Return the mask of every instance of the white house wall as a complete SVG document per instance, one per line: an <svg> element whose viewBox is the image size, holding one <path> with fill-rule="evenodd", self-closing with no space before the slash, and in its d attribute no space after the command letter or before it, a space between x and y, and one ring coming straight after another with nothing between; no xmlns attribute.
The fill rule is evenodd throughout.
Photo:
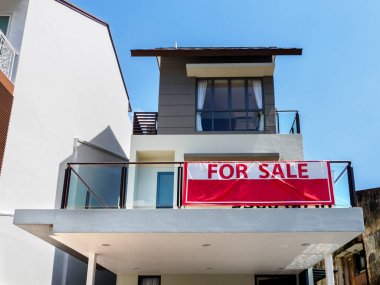
<svg viewBox="0 0 380 285"><path fill-rule="evenodd" d="M2 173L0 180L0 213L11 213L17 208L53 209L57 203L56 190L61 188L62 166L72 156L74 138L79 138L122 155L129 155L131 125L128 115L128 99L124 88L107 27L53 0L30 0L21 51L11 119ZM14 227L10 217L0 216L0 284L26 284L33 280L33 284L51 284L54 254L54 247L37 239L31 235Z"/></svg>
<svg viewBox="0 0 380 285"><path fill-rule="evenodd" d="M228 154L239 153L279 153L280 159L291 160L303 160L303 144L301 135L283 135L261 134L211 134L209 135L156 135L145 136L133 135L131 143L132 147L131 152L131 161L135 160L137 156L136 152L143 153L146 151L154 152L171 151L175 151L175 161L184 161L184 153L203 153L207 154L218 153L224 153Z"/></svg>

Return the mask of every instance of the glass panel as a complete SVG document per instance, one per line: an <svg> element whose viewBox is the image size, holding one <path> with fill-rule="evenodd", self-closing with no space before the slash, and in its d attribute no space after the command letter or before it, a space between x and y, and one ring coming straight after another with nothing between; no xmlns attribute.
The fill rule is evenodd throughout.
<svg viewBox="0 0 380 285"><path fill-rule="evenodd" d="M68 196L67 205L66 209L84 209L86 204L87 190L87 188L77 176L72 172L71 173Z"/></svg>
<svg viewBox="0 0 380 285"><path fill-rule="evenodd" d="M246 130L247 128L247 113L245 112L234 112L230 115L232 115L231 120L231 130L237 131L242 130Z"/></svg>
<svg viewBox="0 0 380 285"><path fill-rule="evenodd" d="M79 208L118 208L119 206L120 188L122 167L119 165L115 166L111 165L78 165L73 167L71 174L68 202L68 207ZM88 197L86 202L86 196Z"/></svg>
<svg viewBox="0 0 380 285"><path fill-rule="evenodd" d="M231 80L231 93L232 109L235 110L245 110L245 81L243 80Z"/></svg>
<svg viewBox="0 0 380 285"><path fill-rule="evenodd" d="M349 184L347 169L347 164L345 163L330 163L330 168L331 168L334 192L335 206L335 207L342 208L346 208L351 207Z"/></svg>
<svg viewBox="0 0 380 285"><path fill-rule="evenodd" d="M157 173L157 197L156 202L157 208L172 208L173 206L173 201L174 179L174 172L161 172Z"/></svg>
<svg viewBox="0 0 380 285"><path fill-rule="evenodd" d="M214 85L215 83L215 110L228 110L228 80L215 80Z"/></svg>
<svg viewBox="0 0 380 285"><path fill-rule="evenodd" d="M290 112L283 112L277 111L276 114L276 123L277 133L282 134L286 134L297 133L296 114L296 112L288 111Z"/></svg>
<svg viewBox="0 0 380 285"><path fill-rule="evenodd" d="M230 130L229 121L230 121L229 119L230 117L229 112L214 112L214 131L226 131Z"/></svg>
<svg viewBox="0 0 380 285"><path fill-rule="evenodd" d="M205 98L205 99L202 110L203 109L211 109L212 107L212 81L210 80L207 81L207 86Z"/></svg>
<svg viewBox="0 0 380 285"><path fill-rule="evenodd" d="M8 16L0 16L0 30L4 33L2 34L7 35L7 33L10 17Z"/></svg>
<svg viewBox="0 0 380 285"><path fill-rule="evenodd" d="M260 98L256 98L254 90L253 85L254 80L248 80L248 92L247 96L248 104L248 108L251 110L256 109L260 109L258 104L256 100L259 99L261 102L261 106L263 105L262 102L262 94L258 97Z"/></svg>
<svg viewBox="0 0 380 285"><path fill-rule="evenodd" d="M259 130L260 118L260 112L248 112L248 129L251 130ZM264 119L263 117L262 119Z"/></svg>
<svg viewBox="0 0 380 285"><path fill-rule="evenodd" d="M211 131L212 129L212 113L210 112L199 112L196 114L200 114L201 118L201 126L202 128L198 130L200 131Z"/></svg>

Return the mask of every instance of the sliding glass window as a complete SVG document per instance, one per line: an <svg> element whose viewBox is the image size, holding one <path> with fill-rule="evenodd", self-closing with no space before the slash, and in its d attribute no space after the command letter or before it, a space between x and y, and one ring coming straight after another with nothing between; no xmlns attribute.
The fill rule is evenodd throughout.
<svg viewBox="0 0 380 285"><path fill-rule="evenodd" d="M262 83L261 79L199 79L197 82L197 90L196 131L260 131L264 130L263 100L262 89Z"/></svg>

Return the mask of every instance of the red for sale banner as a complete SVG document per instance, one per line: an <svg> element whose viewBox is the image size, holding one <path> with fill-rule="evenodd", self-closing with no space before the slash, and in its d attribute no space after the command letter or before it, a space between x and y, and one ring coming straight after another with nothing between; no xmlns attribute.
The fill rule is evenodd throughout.
<svg viewBox="0 0 380 285"><path fill-rule="evenodd" d="M334 205L333 187L329 162L325 161L297 161L261 162L185 162L184 167L184 180L182 200L183 205L231 205L254 206L299 205Z"/></svg>

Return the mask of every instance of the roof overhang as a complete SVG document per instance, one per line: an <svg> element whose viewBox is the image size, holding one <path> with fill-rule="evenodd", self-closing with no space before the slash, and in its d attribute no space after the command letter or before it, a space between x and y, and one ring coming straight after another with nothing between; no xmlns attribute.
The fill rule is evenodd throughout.
<svg viewBox="0 0 380 285"><path fill-rule="evenodd" d="M15 210L14 224L52 244L79 257L85 257L92 252L98 254L98 264L117 274L199 274L203 273L244 274L267 273L296 273L322 260L325 254L331 253L361 233L364 229L361 208L339 209L229 209L187 209L91 210ZM212 271L206 271L208 267L212 267Z"/></svg>
<svg viewBox="0 0 380 285"><path fill-rule="evenodd" d="M216 47L218 48L208 47L203 48L197 47L193 47L191 48L166 48L144 49L139 49L131 50L131 55L135 56L178 57L214 57L212 56L221 57L240 57L263 56L291 55L302 55L302 48L289 48L267 47Z"/></svg>

